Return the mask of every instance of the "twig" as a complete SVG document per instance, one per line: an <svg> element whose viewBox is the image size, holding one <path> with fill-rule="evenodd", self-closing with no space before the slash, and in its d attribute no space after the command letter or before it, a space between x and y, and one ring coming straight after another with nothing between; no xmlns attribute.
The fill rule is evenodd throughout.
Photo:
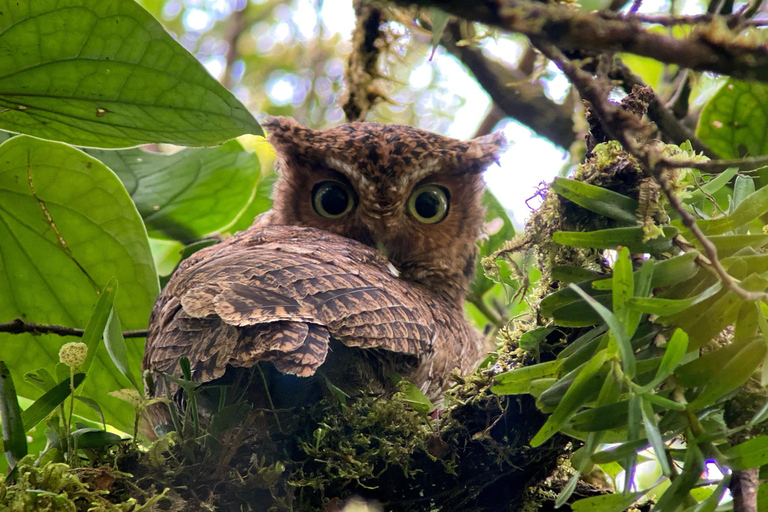
<svg viewBox="0 0 768 512"><path fill-rule="evenodd" d="M742 38L722 37L722 23L713 20L712 25L696 25L692 33L683 39L655 32L632 17L618 17L615 13L607 12L592 13L575 9L571 5L520 0L500 0L484 2L467 2L463 0L392 0L392 2L404 6L416 4L422 7L436 7L456 16L549 42L560 49L605 52L625 52L652 58L664 63L677 65L699 71L710 71L747 80L768 81L768 53L760 42L750 42ZM729 19L717 16L717 20Z"/></svg>
<svg viewBox="0 0 768 512"><path fill-rule="evenodd" d="M694 217L684 206L675 192L675 189L665 171L668 167L659 153L650 146L640 144L634 137L643 133L644 127L639 119L629 112L608 101L609 88L605 82L594 78L586 72L575 66L564 56L560 50L550 43L533 40L534 45L560 68L578 90L584 99L590 102L594 111L603 123L606 130L613 138L621 143L625 150L639 160L645 172L659 183L670 204L681 217L683 225L688 228L702 246L708 260L701 258L697 260L718 276L727 287L745 301L768 300L768 293L747 290L741 287L736 279L729 275L718 259L717 249L699 228Z"/></svg>
<svg viewBox="0 0 768 512"><path fill-rule="evenodd" d="M61 336L69 336L82 337L85 330L66 326L50 324L41 324L29 322L24 322L19 317L10 322L0 323L0 332L4 332L14 334L30 333L37 334L55 334ZM123 331L123 338L146 338L149 330L143 329L141 330L135 330Z"/></svg>

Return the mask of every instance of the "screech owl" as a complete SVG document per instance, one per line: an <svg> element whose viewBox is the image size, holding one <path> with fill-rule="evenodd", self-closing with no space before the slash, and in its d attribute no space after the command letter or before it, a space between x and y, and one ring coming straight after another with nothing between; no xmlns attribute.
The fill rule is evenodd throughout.
<svg viewBox="0 0 768 512"><path fill-rule="evenodd" d="M228 369L259 366L269 378L262 380L273 406L297 404L297 397L318 396L327 380L351 395L363 389L383 391L391 387L390 374L396 371L433 399L441 397L455 368L466 374L482 359L482 336L465 320L464 297L475 270L477 243L485 214L480 203L484 188L481 172L496 159L505 142L500 133L463 142L411 127L359 122L322 130L310 130L287 118L269 118L263 123L277 152L280 175L274 189L274 206L249 228L222 243L197 252L181 264L158 299L152 314L143 367L179 375L178 358L188 356L195 379L206 382L223 377ZM282 375L297 376L286 386ZM305 389L310 381L317 390L310 392ZM296 392L296 381L302 382L302 392Z"/></svg>

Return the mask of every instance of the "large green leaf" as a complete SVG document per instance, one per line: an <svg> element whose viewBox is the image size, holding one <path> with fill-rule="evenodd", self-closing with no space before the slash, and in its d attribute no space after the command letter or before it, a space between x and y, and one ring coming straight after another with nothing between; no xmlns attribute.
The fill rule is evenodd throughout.
<svg viewBox="0 0 768 512"><path fill-rule="evenodd" d="M233 140L215 148L186 149L171 155L151 153L138 149L120 151L88 150L88 153L102 161L120 177L146 223L149 235L155 238L168 238L188 242L217 231L232 223L246 207L254 196L259 174L259 160L255 154L244 149L240 142Z"/></svg>
<svg viewBox="0 0 768 512"><path fill-rule="evenodd" d="M750 83L729 79L708 102L702 111L697 129L698 137L723 158L739 158L743 156L756 156L768 153L768 85L758 82Z"/></svg>
<svg viewBox="0 0 768 512"><path fill-rule="evenodd" d="M144 226L134 205L118 178L99 161L68 145L19 136L0 144L0 322L21 318L28 321L85 328L98 299L98 293L113 276L120 285L113 304L125 329L146 329L150 311L159 288ZM110 424L128 430L132 427L132 409L126 404L107 395L107 391L128 387L130 383L117 373L102 343L98 350L83 388L83 395L97 400ZM50 335L43 336L0 334L3 357L13 372L20 376L44 366L54 375L60 346L68 339ZM139 366L143 351L143 339L130 339L128 343L128 360L135 369ZM17 390L23 396L34 398L40 393L33 385L18 378ZM83 406L80 411L84 416L96 418L91 410Z"/></svg>
<svg viewBox="0 0 768 512"><path fill-rule="evenodd" d="M262 134L260 126L240 102L211 76L193 56L169 35L155 19L133 0L24 0L0 2L0 92L0 128L90 147L125 147L151 142L165 142L191 146L215 145L245 133Z"/></svg>

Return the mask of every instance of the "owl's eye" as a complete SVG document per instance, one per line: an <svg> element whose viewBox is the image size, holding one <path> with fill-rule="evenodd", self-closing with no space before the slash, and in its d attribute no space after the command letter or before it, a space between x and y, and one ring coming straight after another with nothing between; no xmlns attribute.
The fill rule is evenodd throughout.
<svg viewBox="0 0 768 512"><path fill-rule="evenodd" d="M351 211L354 205L354 197L350 187L343 183L336 181L324 181L315 185L312 192L312 198L313 206L316 212L323 217L334 219L341 217Z"/></svg>
<svg viewBox="0 0 768 512"><path fill-rule="evenodd" d="M447 215L449 207L449 203L447 191L443 188L435 185L424 185L414 190L408 201L408 212L420 222L426 224L434 224L443 220Z"/></svg>

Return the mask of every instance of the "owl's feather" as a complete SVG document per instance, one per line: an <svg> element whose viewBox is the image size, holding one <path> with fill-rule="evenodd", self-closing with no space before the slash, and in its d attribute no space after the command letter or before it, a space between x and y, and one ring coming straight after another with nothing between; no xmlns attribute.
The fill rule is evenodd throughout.
<svg viewBox="0 0 768 512"><path fill-rule="evenodd" d="M326 358L330 336L348 346L380 349L423 357L430 355L435 334L435 320L430 310L428 290L414 290L413 285L396 278L387 259L367 246L333 234L310 228L274 226L241 233L223 244L202 250L182 264L161 296L154 311L145 356L145 366L172 373L181 354L189 357L196 378L204 382L220 377L228 366L247 367L262 361L272 361L281 372L305 376L313 374Z"/></svg>

